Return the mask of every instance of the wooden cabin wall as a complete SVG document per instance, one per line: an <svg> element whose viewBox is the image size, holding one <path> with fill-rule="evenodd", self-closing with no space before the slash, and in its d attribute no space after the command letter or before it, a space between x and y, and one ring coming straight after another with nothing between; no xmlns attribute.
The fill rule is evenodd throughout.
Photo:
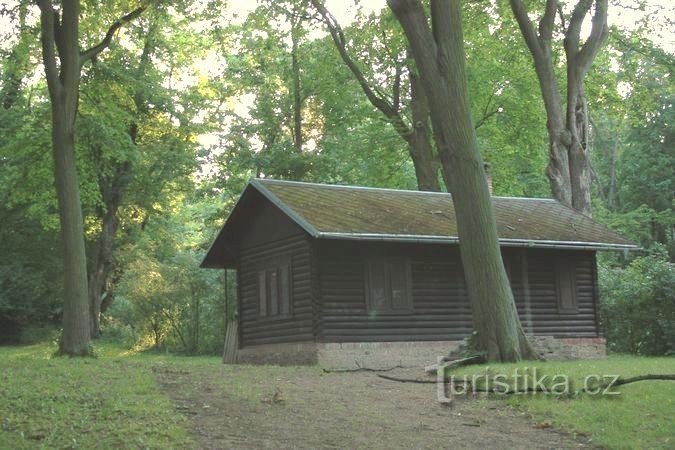
<svg viewBox="0 0 675 450"><path fill-rule="evenodd" d="M336 241L319 241L317 254L319 278L319 340L326 342L347 342L433 340L456 340L468 336L472 329L471 309L465 285L458 248L450 245L373 243ZM598 336L595 299L594 256L592 252L566 252L566 256L573 255L576 266L578 313L570 315L558 314L554 268L560 251L506 248L504 254L518 308L525 330L538 335L565 336ZM366 260L374 255L409 258L411 269L413 310L408 314L374 314L366 307ZM527 254L527 281L522 276L522 254ZM525 287L524 280L529 288L529 292Z"/></svg>
<svg viewBox="0 0 675 450"><path fill-rule="evenodd" d="M238 283L240 346L244 347L261 344L314 341L315 314L313 305L311 257L311 243L308 236L286 216L268 201L262 201L255 218L250 222L250 228L242 240L238 252L237 274ZM290 258L291 272L291 315L284 317L271 315L261 316L258 309L258 271L272 260L279 258Z"/></svg>
<svg viewBox="0 0 675 450"><path fill-rule="evenodd" d="M416 246L349 242L341 241L318 242L319 285L320 294L319 339L325 342L408 341L415 340L448 340L461 339L470 333L472 328L472 318L458 252L455 247L442 247L427 245ZM374 255L389 257L409 257L411 263L413 310L411 314L372 314L367 311L366 298L365 264L367 258Z"/></svg>
<svg viewBox="0 0 675 450"><path fill-rule="evenodd" d="M596 268L594 253L569 250L504 249L504 252L512 288L523 327L528 334L563 337L594 337L599 335L597 307ZM577 308L576 313L559 313L555 275L556 265L561 259L571 259L574 263L575 269ZM523 278L523 264L527 265L527 277L529 296ZM527 259L523 261L525 254Z"/></svg>

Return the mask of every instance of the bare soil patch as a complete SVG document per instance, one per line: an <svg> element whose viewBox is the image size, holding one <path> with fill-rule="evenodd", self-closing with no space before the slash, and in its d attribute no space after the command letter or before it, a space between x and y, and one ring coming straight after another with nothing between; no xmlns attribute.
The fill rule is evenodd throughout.
<svg viewBox="0 0 675 450"><path fill-rule="evenodd" d="M466 398L456 399L449 407L436 402L436 385L400 383L384 380L369 372L325 374L318 368L301 368L238 366L190 367L182 370L158 365L153 370L163 391L172 398L177 409L188 417L200 449L240 448L245 449L271 448L376 448L454 448L484 449L495 448L579 448L587 445L570 435L558 432L535 423L523 413L509 408L497 400ZM387 373L403 377L415 377L421 374L408 368Z"/></svg>

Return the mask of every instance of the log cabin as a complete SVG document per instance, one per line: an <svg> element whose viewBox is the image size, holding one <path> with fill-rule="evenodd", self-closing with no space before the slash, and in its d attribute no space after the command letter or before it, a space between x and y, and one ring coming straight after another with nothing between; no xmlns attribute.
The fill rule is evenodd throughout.
<svg viewBox="0 0 675 450"><path fill-rule="evenodd" d="M201 264L205 268L236 269L238 321L236 361L245 363L320 364L333 367L423 365L457 348L472 331L471 305L463 277L454 209L451 194L259 179L254 179L247 185ZM625 251L637 249L636 245L607 228L552 199L492 197L503 258L523 327L541 353L548 358L600 357L605 353L605 344L599 324L596 252L606 250Z"/></svg>

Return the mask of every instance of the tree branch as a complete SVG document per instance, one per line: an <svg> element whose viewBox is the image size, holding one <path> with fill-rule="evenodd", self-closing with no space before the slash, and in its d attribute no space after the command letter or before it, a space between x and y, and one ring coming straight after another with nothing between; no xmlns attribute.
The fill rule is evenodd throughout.
<svg viewBox="0 0 675 450"><path fill-rule="evenodd" d="M42 44L42 62L45 67L45 75L47 78L47 85L53 94L59 94L61 87L61 83L59 79L59 72L56 66L55 35L54 19L55 11L50 0L38 0L37 3L40 10L40 40Z"/></svg>
<svg viewBox="0 0 675 450"><path fill-rule="evenodd" d="M120 18L111 25L102 41L96 45L81 53L80 58L80 65L82 65L89 60L96 57L99 53L108 48L115 34L122 26L140 16L148 7L144 5L137 8L131 12Z"/></svg>
<svg viewBox="0 0 675 450"><path fill-rule="evenodd" d="M521 0L509 0L510 5L525 41L532 54L535 59L542 59L543 57L542 50L537 34L533 25L528 16L528 12Z"/></svg>
<svg viewBox="0 0 675 450"><path fill-rule="evenodd" d="M579 50L579 44L581 27L584 19L592 4L593 0L580 0L575 6L569 21L569 26L565 34L565 40L564 45L569 59L570 58L575 58Z"/></svg>
<svg viewBox="0 0 675 450"><path fill-rule="evenodd" d="M404 121L397 108L388 101L383 95L379 95L370 85L362 72L356 63L349 54L346 47L346 39L342 29L336 19L327 9L320 0L311 0L312 4L320 14L343 61L350 70L356 79L369 101L387 117L398 133L403 139L409 142L411 138L411 132L410 128Z"/></svg>
<svg viewBox="0 0 675 450"><path fill-rule="evenodd" d="M608 0L596 0L591 32L588 38L577 55L577 62L583 75L588 71L593 60L600 49L608 34L607 18Z"/></svg>
<svg viewBox="0 0 675 450"><path fill-rule="evenodd" d="M550 42L552 38L554 22L557 8L558 4L557 0L547 0L544 14L541 19L539 23L539 34L540 40L545 40Z"/></svg>

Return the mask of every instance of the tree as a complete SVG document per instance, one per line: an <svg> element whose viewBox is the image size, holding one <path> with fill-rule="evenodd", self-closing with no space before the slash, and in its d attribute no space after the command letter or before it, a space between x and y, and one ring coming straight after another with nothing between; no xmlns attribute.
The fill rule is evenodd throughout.
<svg viewBox="0 0 675 450"><path fill-rule="evenodd" d="M443 168L449 181L458 224L459 243L467 286L472 305L477 347L487 353L487 359L494 361L515 361L536 356L522 329L500 252L495 218L471 115L465 69L465 60L460 0L431 0L431 28L420 0L386 0L389 6L401 24L409 42L429 103L434 137Z"/></svg>
<svg viewBox="0 0 675 450"><path fill-rule="evenodd" d="M137 17L145 10L143 6L120 18L109 28L104 38L97 44L84 51L80 49L79 34L80 7L79 0L63 0L58 8L49 0L39 0L42 56L50 98L52 118L52 146L56 189L59 207L61 231L63 237L65 282L64 289L63 331L59 346L60 353L76 356L91 355L89 316L87 268L83 219L75 157L75 133L79 96L79 88L82 66L108 47L118 29L124 24Z"/></svg>
<svg viewBox="0 0 675 450"><path fill-rule="evenodd" d="M588 216L592 215L591 196L591 176L588 151L589 137L589 115L584 89L584 79L608 34L607 19L608 0L578 0L568 20L558 0L547 0L544 11L536 28L530 19L528 11L521 0L508 0L526 44L532 56L546 110L549 139L549 163L546 171L554 198ZM563 105L555 70L556 64L552 47L555 30L555 22L558 15L564 37L564 50L566 58L566 101ZM590 35L582 45L580 37L582 23L595 4Z"/></svg>
<svg viewBox="0 0 675 450"><path fill-rule="evenodd" d="M406 142L415 170L418 188L424 191L440 191L441 187L437 175L437 158L433 151L430 139L428 103L423 90L420 85L419 78L411 64L406 64L407 55L394 55L398 58L394 63L394 81L391 95L387 96L383 94L381 89L372 86L347 49L347 43L343 30L336 19L320 0L311 0L312 4L317 11L328 30L341 58L357 80L364 93L373 106L381 111L400 137ZM408 74L409 86L410 93L409 97L410 121L406 118L403 110L405 106L401 101L401 86L404 66Z"/></svg>

